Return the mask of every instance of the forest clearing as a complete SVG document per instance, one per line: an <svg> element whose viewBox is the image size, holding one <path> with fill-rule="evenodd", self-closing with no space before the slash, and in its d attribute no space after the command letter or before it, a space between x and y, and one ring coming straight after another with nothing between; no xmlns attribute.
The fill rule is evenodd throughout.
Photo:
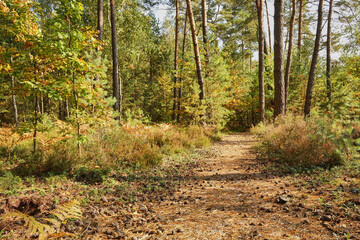
<svg viewBox="0 0 360 240"><path fill-rule="evenodd" d="M0 0L0 239L32 239L276 239L360 239L360 2L351 0L182 0Z"/></svg>

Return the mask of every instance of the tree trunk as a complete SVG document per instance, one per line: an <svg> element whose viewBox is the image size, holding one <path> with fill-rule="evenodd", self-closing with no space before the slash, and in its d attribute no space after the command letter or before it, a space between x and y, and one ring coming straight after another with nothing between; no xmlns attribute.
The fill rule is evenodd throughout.
<svg viewBox="0 0 360 240"><path fill-rule="evenodd" d="M265 0L266 11L267 17L268 34L269 42L269 51L271 54L272 50L272 46L271 35L271 29L270 25L269 14L267 0Z"/></svg>
<svg viewBox="0 0 360 240"><path fill-rule="evenodd" d="M285 92L284 75L283 54L284 50L283 41L283 33L284 21L283 17L284 11L284 0L275 0L274 5L275 10L274 21L274 75L275 97L275 102L274 117L276 118L278 115L285 114Z"/></svg>
<svg viewBox="0 0 360 240"><path fill-rule="evenodd" d="M178 64L178 45L179 19L179 0L176 0L176 7L175 26L175 38L174 57L174 80L173 99L173 112L172 119L175 121L177 118L176 114L177 106L177 100L178 102L177 95L177 84Z"/></svg>
<svg viewBox="0 0 360 240"><path fill-rule="evenodd" d="M98 36L98 40L101 41L103 40L103 0L98 0L97 13L97 26ZM100 78L98 74L95 78L95 81L99 81ZM96 84L94 84L93 83L91 91L93 89L96 89ZM92 103L92 110L94 113L95 107ZM97 53L99 50L100 49L96 49Z"/></svg>
<svg viewBox="0 0 360 240"><path fill-rule="evenodd" d="M66 118L69 118L70 116L69 105L69 101L66 97L65 102L65 110Z"/></svg>
<svg viewBox="0 0 360 240"><path fill-rule="evenodd" d="M267 57L269 53L266 39L265 38L265 33L263 39L264 37L264 58L266 55Z"/></svg>
<svg viewBox="0 0 360 240"><path fill-rule="evenodd" d="M205 53L205 60L206 66L208 69L208 65L210 61L209 50L208 34L207 25L207 9L206 0L202 0L202 22L203 38ZM205 75L207 76L208 75L208 71L205 71Z"/></svg>
<svg viewBox="0 0 360 240"><path fill-rule="evenodd" d="M315 76L316 67L317 63L320 46L321 35L322 29L323 7L324 0L319 0L318 15L318 19L316 35L315 44L311 65L307 87L305 103L304 112L305 116L310 116L310 113L311 105L313 88Z"/></svg>
<svg viewBox="0 0 360 240"><path fill-rule="evenodd" d="M330 104L332 101L332 91L331 72L331 42L331 33L332 16L333 8L333 0L330 0L329 5L328 21L327 36L327 44L326 48L327 48L326 67L326 73L327 81L326 79L327 91L327 96Z"/></svg>
<svg viewBox="0 0 360 240"><path fill-rule="evenodd" d="M287 58L285 74L285 113L287 109L288 94L289 90L289 84L290 72L292 57L293 36L293 34L294 26L296 14L296 0L292 0L293 9L291 18L290 23L289 38Z"/></svg>
<svg viewBox="0 0 360 240"><path fill-rule="evenodd" d="M76 81L75 72L74 70L72 73L73 95L74 97L75 113L77 125L77 138L78 136L77 145L80 156L81 155L81 151L80 140L79 142L81 133L80 130L80 123L78 113L78 96L75 85Z"/></svg>
<svg viewBox="0 0 360 240"><path fill-rule="evenodd" d="M119 91L118 92L119 96L118 94L119 98L119 112L122 113L122 105L123 107L122 103L123 101L122 86L122 80L121 76L119 72L119 65L117 70L118 74L118 81L119 89L118 87ZM121 114L119 117L119 121L121 121Z"/></svg>
<svg viewBox="0 0 360 240"><path fill-rule="evenodd" d="M60 120L64 120L63 116L62 101L59 101L58 116Z"/></svg>
<svg viewBox="0 0 360 240"><path fill-rule="evenodd" d="M38 99L37 94L35 91L35 89L33 89L34 99L34 117L33 126L34 130L33 135L33 154L35 157L37 145L37 134L38 116L37 105ZM34 79L36 83L37 81L37 65L35 55L34 57L33 63L34 65Z"/></svg>
<svg viewBox="0 0 360 240"><path fill-rule="evenodd" d="M259 89L259 103L260 121L263 122L265 121L265 100L264 79L264 45L265 41L263 29L263 0L256 0L256 4L258 16L258 29L259 29L258 33L259 37L258 41L259 45L259 67L258 71Z"/></svg>
<svg viewBox="0 0 360 240"><path fill-rule="evenodd" d="M197 36L195 28L195 22L191 4L191 2L190 0L186 0L187 4L187 8L189 19L191 30L193 43L195 59L196 66L197 70L197 74L198 82L200 90L199 97L200 101L204 100L205 99L204 80L203 80L201 64L200 57L198 42Z"/></svg>
<svg viewBox="0 0 360 240"><path fill-rule="evenodd" d="M113 96L116 100L115 104L114 105L114 110L118 113L120 109L119 92L119 83L118 78L119 74L118 67L118 55L117 42L116 21L116 15L115 0L110 0L111 16L111 25L112 45L112 50L113 70Z"/></svg>
<svg viewBox="0 0 360 240"><path fill-rule="evenodd" d="M37 154L36 153L37 143L37 128L38 120L37 103L37 96L35 92L34 91L35 96L34 103L34 121L33 125L34 129L33 136L33 155Z"/></svg>
<svg viewBox="0 0 360 240"><path fill-rule="evenodd" d="M102 41L103 37L103 0L98 0L97 17L98 17L97 20L98 39L98 40Z"/></svg>
<svg viewBox="0 0 360 240"><path fill-rule="evenodd" d="M44 113L44 97L42 95L41 93L40 102L41 111L40 112L42 116Z"/></svg>
<svg viewBox="0 0 360 240"><path fill-rule="evenodd" d="M16 98L14 91L15 85L15 76L11 76L11 80L12 96L12 100L14 111L14 118L16 126L18 125L19 121L18 116L18 112ZM13 62L13 58L11 56L11 63Z"/></svg>
<svg viewBox="0 0 360 240"><path fill-rule="evenodd" d="M182 75L179 79L179 85L178 98L178 102L177 109L178 107L177 122L181 121L180 120L181 110L182 90L182 84L183 80L182 79ZM185 20L183 37L182 50L182 61L184 61L185 55L186 38L187 36L187 19L188 13L186 10L185 16ZM183 67L183 63L181 66L181 75L182 73Z"/></svg>
<svg viewBox="0 0 360 240"><path fill-rule="evenodd" d="M303 0L299 0L299 12L298 29L298 54L300 58L301 55L302 39L302 25L303 9Z"/></svg>

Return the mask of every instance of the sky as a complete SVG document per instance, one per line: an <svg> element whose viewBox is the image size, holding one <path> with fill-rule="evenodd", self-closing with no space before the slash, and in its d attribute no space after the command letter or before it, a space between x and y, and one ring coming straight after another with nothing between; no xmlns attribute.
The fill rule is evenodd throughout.
<svg viewBox="0 0 360 240"><path fill-rule="evenodd" d="M162 5L162 4L158 6L154 12L157 19L159 20L159 21L161 25L163 23L166 16L170 10L172 10L168 5ZM273 0L268 0L269 14L271 34L272 44L273 44L273 29L274 21L273 23L274 9L274 5ZM325 41L326 27L324 24L328 21L327 20L328 3L325 0L324 7L324 14L323 25L322 33L323 37L322 41ZM268 41L268 26L265 8L265 4L264 6L264 29L266 36L266 40ZM318 4L308 4L307 7L308 9L316 14L318 6ZM339 58L341 54L336 52L332 54L334 59L338 59ZM315 34L316 30L316 23L311 27L311 31ZM340 27L338 26L333 26L333 31L339 31ZM254 52L254 60L257 60L258 56L258 52ZM324 56L325 54L325 50L324 50L320 52L320 56ZM285 41L286 37L287 32L284 32L284 39ZM335 13L334 12L333 17L335 20L337 14ZM295 36L294 35L294 39L295 43L297 41L297 37ZM346 39L342 40L346 42ZM174 12L176 10L174 9L173 9ZM297 8L297 12L298 14L298 10Z"/></svg>

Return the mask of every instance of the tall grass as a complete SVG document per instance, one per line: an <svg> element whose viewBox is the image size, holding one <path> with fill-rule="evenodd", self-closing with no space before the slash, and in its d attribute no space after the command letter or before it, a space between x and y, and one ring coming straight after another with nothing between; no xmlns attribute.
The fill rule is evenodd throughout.
<svg viewBox="0 0 360 240"><path fill-rule="evenodd" d="M260 143L258 146L259 153L264 157L284 163L291 166L301 166L307 168L315 166L330 167L338 165L342 165L354 158L359 156L357 155L354 144L356 140L356 123L324 118L313 117L305 120L302 116L287 115L279 118L274 123L266 124L261 124L251 129L251 132L260 135Z"/></svg>
<svg viewBox="0 0 360 240"><path fill-rule="evenodd" d="M135 125L127 124L120 126L115 122L110 122L104 125L90 126L84 125L81 129L82 134L81 139L80 150L78 147L79 138L74 135L75 130L69 125L63 122L57 122L46 121L42 127L43 131L38 136L38 145L37 154L32 154L32 139L23 137L18 134L10 135L6 138L0 138L0 168L4 171L10 171L15 174L23 176L67 173L71 174L80 172L75 169L81 169L80 173L84 173L84 169L114 169L114 170L129 166L146 167L160 164L164 156L174 154L209 145L211 141L212 132L196 125L182 128L174 126L162 124L148 126L140 124ZM11 132L11 129L3 129L3 132ZM11 139L12 145L8 144ZM21 142L16 140L21 138Z"/></svg>

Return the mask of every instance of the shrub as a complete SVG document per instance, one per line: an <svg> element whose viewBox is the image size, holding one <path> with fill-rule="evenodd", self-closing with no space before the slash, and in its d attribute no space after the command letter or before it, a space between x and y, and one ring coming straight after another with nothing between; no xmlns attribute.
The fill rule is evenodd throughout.
<svg viewBox="0 0 360 240"><path fill-rule="evenodd" d="M15 176L11 173L9 172L7 172L3 175L5 176L0 176L0 193L3 194L9 194L9 195L17 193L19 190L23 188L22 183L23 185L23 182L21 178L17 176Z"/></svg>
<svg viewBox="0 0 360 240"><path fill-rule="evenodd" d="M315 166L330 167L343 164L353 157L354 153L350 136L351 130L344 122L336 121L329 119L313 117L305 120L299 116L288 115L277 118L274 124L260 124L259 126L252 128L252 132L260 136L260 143L257 147L261 155L270 159L279 161L291 166L301 166L307 168Z"/></svg>
<svg viewBox="0 0 360 240"><path fill-rule="evenodd" d="M93 126L91 130L89 125L83 125L81 131L83 140L80 149L78 147L78 139L74 132L76 131L64 122L53 124L46 123L51 127L44 128L47 132L39 132L37 139L37 149L36 154L33 154L32 138L21 141L17 141L11 148L11 154L9 154L9 148L0 142L0 173L2 169L10 170L13 174L24 176L56 174L66 173L89 182L95 181L101 181L100 173L98 169L113 169L115 170L130 166L139 167L147 167L159 164L164 156L178 153L192 149L206 146L211 142L210 138L212 135L211 131L198 126L192 126L183 128L162 124L148 126L141 124L134 125L130 124L126 124L119 126L117 122L111 121L101 126L101 125Z"/></svg>

